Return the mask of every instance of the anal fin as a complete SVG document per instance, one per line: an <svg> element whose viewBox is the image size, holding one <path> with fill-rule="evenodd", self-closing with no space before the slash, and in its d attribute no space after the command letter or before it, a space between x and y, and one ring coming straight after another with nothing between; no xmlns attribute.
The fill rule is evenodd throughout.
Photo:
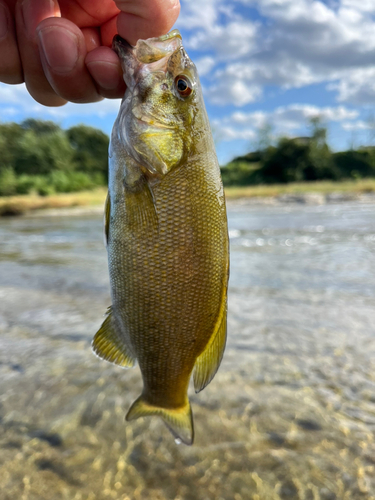
<svg viewBox="0 0 375 500"><path fill-rule="evenodd" d="M220 321L218 328L213 334L207 346L197 359L195 363L193 376L195 391L197 393L204 389L211 381L214 377L220 365L223 356L226 343L227 317L227 305L225 301L219 321Z"/></svg>
<svg viewBox="0 0 375 500"><path fill-rule="evenodd" d="M95 354L100 357L100 358L126 368L133 367L136 363L136 358L131 353L124 340L119 335L116 330L116 326L111 306L109 307L107 313L106 319L105 319L97 333L96 333L92 342L92 348Z"/></svg>

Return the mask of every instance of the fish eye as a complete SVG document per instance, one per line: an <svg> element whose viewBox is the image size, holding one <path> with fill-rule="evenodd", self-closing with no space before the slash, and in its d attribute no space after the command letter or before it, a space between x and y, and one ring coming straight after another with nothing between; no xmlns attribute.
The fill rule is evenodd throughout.
<svg viewBox="0 0 375 500"><path fill-rule="evenodd" d="M178 92L182 97L186 97L190 95L193 89L192 83L190 81L186 76L182 75L178 75L175 79L175 86Z"/></svg>

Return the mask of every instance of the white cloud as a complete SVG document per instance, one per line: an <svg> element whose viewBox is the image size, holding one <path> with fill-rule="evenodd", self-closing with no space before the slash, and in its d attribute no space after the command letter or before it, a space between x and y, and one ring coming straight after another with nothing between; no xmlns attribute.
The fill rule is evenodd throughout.
<svg viewBox="0 0 375 500"><path fill-rule="evenodd" d="M228 125L226 126L218 126L218 123L215 121L213 121L213 126L214 136L216 136L218 140L224 141L239 140L245 140L249 141L255 138L255 131L250 129L237 129L234 127Z"/></svg>
<svg viewBox="0 0 375 500"><path fill-rule="evenodd" d="M362 12L371 13L375 13L375 0L342 0L342 4L347 7L357 9Z"/></svg>
<svg viewBox="0 0 375 500"><path fill-rule="evenodd" d="M247 56L255 50L255 43L257 32L257 28L255 24L248 20L246 21L236 21L230 22L224 25L217 24L212 26L206 26L205 29L199 30L192 36L186 40L186 46L196 50L204 47L204 50L215 50L216 60L229 60L235 57Z"/></svg>
<svg viewBox="0 0 375 500"><path fill-rule="evenodd" d="M199 76L203 76L207 74L212 70L215 65L215 59L209 56L208 56L195 60L195 64L198 70Z"/></svg>
<svg viewBox="0 0 375 500"><path fill-rule="evenodd" d="M325 122L340 122L351 123L346 120L355 120L358 116L358 111L348 109L343 106L331 107L319 107L306 104L294 104L287 106L279 107L271 112L258 111L247 113L239 111L235 112L221 120L214 120L213 125L219 136L222 140L228 140L245 138L250 139L256 137L259 130L267 124L272 126L273 132L276 136L285 135L290 136L300 133L308 126L311 119L315 117L319 117Z"/></svg>
<svg viewBox="0 0 375 500"><path fill-rule="evenodd" d="M268 115L267 113L260 111L248 113L239 112L234 112L227 120L237 125L248 125L250 122L253 127L258 128L264 126L267 121Z"/></svg>
<svg viewBox="0 0 375 500"><path fill-rule="evenodd" d="M198 2L195 0L183 0L182 5L181 13L176 26L189 29L204 28L213 26L218 22L219 10L219 6L218 2L211 0L206 0L203 2Z"/></svg>
<svg viewBox="0 0 375 500"><path fill-rule="evenodd" d="M337 99L342 102L349 102L360 105L362 104L375 103L375 66L367 68L364 68L353 70L340 80L339 82L329 85L329 90L338 90L338 95Z"/></svg>
<svg viewBox="0 0 375 500"><path fill-rule="evenodd" d="M241 106L256 101L260 96L262 92L260 86L249 84L239 79L236 81L230 82L223 80L217 85L210 87L207 92L207 98L213 103L221 105L229 104L233 104L236 106Z"/></svg>
<svg viewBox="0 0 375 500"><path fill-rule="evenodd" d="M196 50L203 51L210 50L215 60L224 63L214 74L215 86L212 96L215 103L219 103L218 88L225 98L221 101L241 106L260 98L263 94L263 87L269 85L288 89L301 87L316 83L337 83L332 89L338 92L338 100L355 103L375 103L375 91L372 87L371 73L375 70L375 20L370 14L375 12L375 0L340 0L329 2L318 0L235 0L228 9L226 0L207 0L202 3L184 0L182 4L181 24L188 31L190 22L196 29L187 39L187 44ZM255 21L249 16L240 15L241 10L236 10L242 3L242 10L249 7L256 8L265 21ZM362 87L355 91L349 89L358 70L364 78ZM236 83L246 90L241 99L233 87Z"/></svg>
<svg viewBox="0 0 375 500"><path fill-rule="evenodd" d="M358 111L354 110L349 110L342 106L336 107L324 107L320 108L316 106L298 104L294 104L289 106L277 108L273 114L272 119L276 124L280 128L296 129L302 126L315 117L319 117L324 121L335 121L339 122L344 120L358 118Z"/></svg>
<svg viewBox="0 0 375 500"><path fill-rule="evenodd" d="M343 129L348 131L359 130L372 130L375 128L372 125L361 120L357 120L359 121L351 122L346 122L342 123L342 127Z"/></svg>

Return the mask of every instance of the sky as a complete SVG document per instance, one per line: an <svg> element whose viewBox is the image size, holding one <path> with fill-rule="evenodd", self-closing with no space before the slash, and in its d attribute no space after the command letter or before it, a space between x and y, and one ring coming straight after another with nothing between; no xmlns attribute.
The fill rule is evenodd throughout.
<svg viewBox="0 0 375 500"><path fill-rule="evenodd" d="M186 50L198 68L207 109L216 144L219 161L223 165L234 157L256 149L262 129L268 126L275 141L280 136L302 136L310 134L310 119L319 116L328 129L328 143L334 151L375 143L375 0L181 0L181 14L175 26L181 32ZM39 105L28 94L23 85L11 86L0 83L0 121L19 121L29 117L54 120L64 128L80 123L98 127L109 135L119 108L119 100L107 100L91 104L68 104L59 108L50 108Z"/></svg>

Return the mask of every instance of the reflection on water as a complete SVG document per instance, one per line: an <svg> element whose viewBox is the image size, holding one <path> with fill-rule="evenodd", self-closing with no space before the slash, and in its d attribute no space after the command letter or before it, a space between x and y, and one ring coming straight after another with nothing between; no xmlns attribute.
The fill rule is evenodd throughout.
<svg viewBox="0 0 375 500"><path fill-rule="evenodd" d="M230 206L231 268L227 350L221 369L207 390L191 397L195 416L196 443L193 447L177 446L158 419L124 423L124 415L141 388L138 370L125 371L94 358L88 346L110 301L101 216L13 218L0 221L0 469L1 499L29 499L245 499L374 499L375 486L375 367L375 205L346 204L311 207L292 205L274 207Z"/></svg>

